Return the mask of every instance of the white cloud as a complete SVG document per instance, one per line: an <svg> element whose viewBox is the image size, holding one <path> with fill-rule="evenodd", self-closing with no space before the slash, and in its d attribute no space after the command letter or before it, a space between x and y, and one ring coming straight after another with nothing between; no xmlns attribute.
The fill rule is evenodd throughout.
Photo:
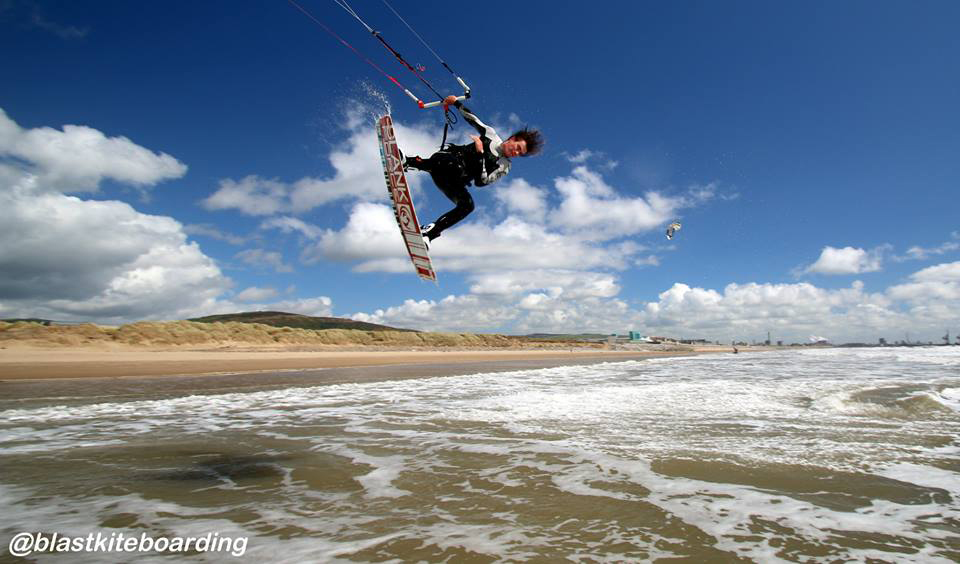
<svg viewBox="0 0 960 564"><path fill-rule="evenodd" d="M960 250L960 242L956 241L960 238L960 233L954 232L951 235L952 241L948 241L934 247L928 248L917 246L910 247L903 256L895 256L891 258L898 262L910 260L922 260Z"/></svg>
<svg viewBox="0 0 960 564"><path fill-rule="evenodd" d="M189 242L183 225L170 217L142 214L125 202L84 200L62 192L96 191L105 178L146 189L163 180L182 176L187 168L171 156L153 152L123 137L109 137L91 127L67 125L61 131L50 128L23 129L0 110L0 273L0 314L6 316L111 321L180 318L217 306L217 297L232 286L211 258L205 256L196 243Z"/></svg>
<svg viewBox="0 0 960 564"><path fill-rule="evenodd" d="M593 151L588 149L584 149L573 155L565 155L568 161L575 164L583 164L591 158L598 154Z"/></svg>
<svg viewBox="0 0 960 564"><path fill-rule="evenodd" d="M836 248L829 246L824 247L818 260L805 268L798 269L797 274L809 273L831 275L840 275L857 274L880 271L882 267L883 253L889 250L889 246L885 245L869 251L852 247Z"/></svg>
<svg viewBox="0 0 960 564"><path fill-rule="evenodd" d="M712 185L697 187L684 196L666 196L658 192L650 191L640 198L628 198L620 196L600 175L583 166L576 166L571 176L559 178L554 182L563 202L549 215L551 224L566 231L588 232L593 240L601 240L632 235L653 229L673 219L680 209L700 204L713 198L715 190Z"/></svg>
<svg viewBox="0 0 960 564"><path fill-rule="evenodd" d="M619 163L614 160L608 159L605 153L588 149L583 149L575 154L571 154L565 153L563 156L571 163L580 165L585 164L589 161L600 161L599 166L603 169L609 171L617 167Z"/></svg>
<svg viewBox="0 0 960 564"><path fill-rule="evenodd" d="M268 267L280 273L286 273L293 272L293 267L284 262L282 254L276 251L269 251L262 249L247 249L236 254L235 257L245 263L258 268Z"/></svg>
<svg viewBox="0 0 960 564"><path fill-rule="evenodd" d="M326 296L320 296L313 298L307 298L292 300L286 300L265 304L261 304L254 309L261 310L281 311L311 316L326 317L332 316L332 299Z"/></svg>
<svg viewBox="0 0 960 564"><path fill-rule="evenodd" d="M240 245L246 243L250 238L244 237L225 232L214 226L209 224L189 224L184 226L184 232L189 235L193 236L200 235L223 241L233 245Z"/></svg>
<svg viewBox="0 0 960 564"><path fill-rule="evenodd" d="M431 244L431 256L440 271L474 272L493 271L517 271L531 269L625 269L632 256L644 247L629 241L603 247L580 240L574 235L565 235L549 231L541 225L510 216L500 224L492 225L476 222L465 222L446 232ZM359 203L352 209L346 226L340 231L326 230L316 244L304 249L303 261L310 263L322 260L347 261L360 261L354 271L410 272L411 267L391 208L381 204Z"/></svg>
<svg viewBox="0 0 960 564"><path fill-rule="evenodd" d="M277 296L277 291L272 288L262 288L253 286L255 287L249 287L238 293L234 298L236 301L245 302L254 302L268 300Z"/></svg>
<svg viewBox="0 0 960 564"><path fill-rule="evenodd" d="M588 297L610 298L617 295L621 289L615 275L602 273L561 270L536 269L538 270L510 271L502 273L490 272L473 275L469 278L471 294L483 295L516 296L527 293L542 292L551 299L578 299Z"/></svg>
<svg viewBox="0 0 960 564"><path fill-rule="evenodd" d="M58 319L78 319L119 320L173 318L212 304L230 285L212 259L204 255L195 243L189 243L181 225L171 218L139 213L126 203L115 201L87 201L61 194L33 190L38 179L8 167L0 167L0 269L0 309L4 316L37 316Z"/></svg>
<svg viewBox="0 0 960 564"><path fill-rule="evenodd" d="M303 261L309 264L323 260L344 261L364 261L354 269L360 272L369 271L406 272L412 269L392 209L386 205L366 202L354 204L345 228L339 231L325 230L316 243L305 248L301 257Z"/></svg>
<svg viewBox="0 0 960 564"><path fill-rule="evenodd" d="M540 223L544 220L547 209L547 190L533 186L520 177L507 182L495 184L494 197L505 206L508 213L515 213L534 222Z"/></svg>
<svg viewBox="0 0 960 564"><path fill-rule="evenodd" d="M268 300L277 296L268 294L273 289L267 288L263 289L251 287L238 294L232 299L224 299L218 300L201 309L196 309L190 317L230 313L241 311L279 311L310 316L328 317L332 316L332 299L326 296L320 296L308 298L274 301L261 301L257 299ZM243 301L249 297L249 301Z"/></svg>
<svg viewBox="0 0 960 564"><path fill-rule="evenodd" d="M248 215L269 215L288 210L290 205L286 202L290 189L287 185L277 180L264 179L254 175L250 175L238 181L227 179L221 180L217 191L202 202L203 206L209 210L236 209Z"/></svg>
<svg viewBox="0 0 960 564"><path fill-rule="evenodd" d="M656 255L649 255L638 259L633 263L637 266L644 267L651 266L653 267L660 266L660 258Z"/></svg>
<svg viewBox="0 0 960 564"><path fill-rule="evenodd" d="M367 201L381 201L388 198L374 124L369 115L358 106L345 112L342 125L349 136L328 156L334 171L332 176L325 178L306 177L290 183L277 179L269 179L253 175L238 180L222 179L217 190L200 203L207 209L214 210L234 209L248 215L267 216L282 213L303 213L331 202L355 199ZM436 132L430 126L406 126L395 122L395 132L400 145L407 155L431 155L437 148ZM408 180L413 190L418 191L425 175L409 175Z"/></svg>
<svg viewBox="0 0 960 564"><path fill-rule="evenodd" d="M863 283L856 281L846 288L824 289L809 283L781 284L760 283L730 284L719 290L676 282L652 300L631 305L620 297L621 284L616 275L562 270L535 270L469 275L469 294L446 297L443 301L409 300L398 306L378 310L372 314L358 313L352 317L402 327L437 330L490 330L495 327L510 333L552 332L621 332L636 330L646 334L715 340L727 343L733 340L762 341L769 330L774 340L804 343L810 335L822 335L836 343L855 341L876 342L881 336L893 341L908 329L915 335L938 335L956 323L956 312L960 310L960 262L940 264L914 273L909 281L880 292L867 292Z"/></svg>
<svg viewBox="0 0 960 564"><path fill-rule="evenodd" d="M298 232L309 239L316 239L322 234L322 230L314 225L311 225L297 218L288 216L281 216L267 219L260 224L260 229L277 229L285 233Z"/></svg>
<svg viewBox="0 0 960 564"><path fill-rule="evenodd" d="M451 295L439 301L406 299L402 305L376 310L373 314L357 313L349 316L355 320L387 325L400 328L414 328L431 331L472 332L489 331L489 327L497 327L505 325L516 316L516 311L508 306L486 303L478 297L470 295L458 296Z"/></svg>
<svg viewBox="0 0 960 564"><path fill-rule="evenodd" d="M15 159L14 168L31 175L36 189L64 192L96 191L102 179L110 179L144 189L164 180L182 177L188 168L167 153L156 153L136 144L126 137L108 137L96 129L79 125L65 125L62 130L45 127L30 129L22 129L0 108L0 159Z"/></svg>
<svg viewBox="0 0 960 564"><path fill-rule="evenodd" d="M907 283L893 286L886 291L892 299L906 301L914 307L928 308L937 305L955 308L960 300L960 262L955 262L937 265L920 270L910 276L911 281ZM960 310L954 308L954 317L956 317L956 312Z"/></svg>
<svg viewBox="0 0 960 564"><path fill-rule="evenodd" d="M892 340L906 328L919 333L942 331L942 324L952 322L960 302L960 293L946 291L957 284L955 267L945 267L927 272L922 271L914 276L915 284L924 284L923 288L906 286L890 288L887 292L868 293L861 282L854 282L849 288L823 289L808 283L788 284L730 284L721 291L694 287L678 283L660 295L658 300L646 304L635 318L636 325L651 333L705 338L725 341L731 339L762 340L769 330L775 340L783 339L788 342L804 342L808 334L825 335L833 342L861 341L875 343L880 336ZM940 290L936 298L923 293ZM934 303L944 305L939 309L927 308Z"/></svg>

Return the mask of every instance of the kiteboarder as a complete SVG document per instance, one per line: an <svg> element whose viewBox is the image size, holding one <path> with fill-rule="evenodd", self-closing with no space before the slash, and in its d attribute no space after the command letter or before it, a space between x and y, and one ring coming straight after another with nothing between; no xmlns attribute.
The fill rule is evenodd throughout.
<svg viewBox="0 0 960 564"><path fill-rule="evenodd" d="M511 158L519 156L531 156L539 153L543 146L542 134L537 130L524 127L503 141L492 127L483 123L455 96L447 96L443 105L456 107L465 120L477 130L479 136L471 136L475 142L463 145L449 145L425 159L415 156L405 158L403 167L429 172L438 189L457 206L423 228L423 236L430 240L436 239L446 229L461 221L474 210L474 202L467 188L471 183L477 186L486 186L505 176L511 169Z"/></svg>

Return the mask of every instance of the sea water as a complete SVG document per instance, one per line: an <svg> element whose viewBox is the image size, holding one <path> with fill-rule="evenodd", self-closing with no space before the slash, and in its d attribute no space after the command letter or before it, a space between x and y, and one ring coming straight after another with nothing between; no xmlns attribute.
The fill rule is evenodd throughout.
<svg viewBox="0 0 960 564"><path fill-rule="evenodd" d="M41 396L0 399L0 558L14 534L40 531L78 538L94 533L163 536L211 534L248 539L242 559L270 562L388 561L467 562L622 562L680 558L700 562L957 562L960 550L960 347L825 349L697 356L357 384L272 386L187 391L125 383L121 391L67 395L53 381ZM128 554L71 554L70 561L132 561ZM194 551L178 559L225 561L233 556ZM169 561L170 555L145 553L137 561ZM63 555L32 555L34 559L53 562Z"/></svg>

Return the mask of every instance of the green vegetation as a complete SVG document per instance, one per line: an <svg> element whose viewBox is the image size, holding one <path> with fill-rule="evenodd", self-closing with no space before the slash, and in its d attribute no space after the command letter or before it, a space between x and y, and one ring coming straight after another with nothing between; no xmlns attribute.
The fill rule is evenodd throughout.
<svg viewBox="0 0 960 564"><path fill-rule="evenodd" d="M246 312L218 315L214 315L189 319L188 321L205 323L228 322L256 323L278 327L286 327L317 330L332 329L348 329L364 331L407 331L416 332L416 330L396 328L382 325L332 317L316 317L282 312L268 311L260 312Z"/></svg>
<svg viewBox="0 0 960 564"><path fill-rule="evenodd" d="M8 323L15 323L20 322L35 323L43 325L49 325L52 321L43 319L35 318L12 318L10 319L0 319L0 321Z"/></svg>

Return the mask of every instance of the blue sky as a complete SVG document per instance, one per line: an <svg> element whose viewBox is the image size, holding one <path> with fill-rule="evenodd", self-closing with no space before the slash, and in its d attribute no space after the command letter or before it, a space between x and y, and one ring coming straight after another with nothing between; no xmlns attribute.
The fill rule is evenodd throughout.
<svg viewBox="0 0 960 564"><path fill-rule="evenodd" d="M691 338L799 341L819 335L835 341L924 339L960 332L960 223L955 194L960 183L960 76L953 70L960 53L956 2L617 2L599 6L545 2L516 3L481 24L470 21L484 13L400 0L391 3L473 88L472 109L506 136L520 124L539 127L548 141L544 155L516 161L512 174L493 186L472 189L478 210L432 245L440 285L417 280L391 220L371 123L387 101L406 152L427 154L440 144L441 111L417 109L401 91L286 2L55 2L0 0L0 40L2 84L0 106L0 314L117 323L266 308L347 317L426 330L498 332L640 332ZM420 97L430 93L332 0L302 0L302 5ZM381 2L354 3L354 9L442 90L457 93L458 85ZM451 208L424 174L409 174L423 223ZM679 217L684 227L672 242L663 237L664 226ZM451 134L457 142L470 132L462 122Z"/></svg>

